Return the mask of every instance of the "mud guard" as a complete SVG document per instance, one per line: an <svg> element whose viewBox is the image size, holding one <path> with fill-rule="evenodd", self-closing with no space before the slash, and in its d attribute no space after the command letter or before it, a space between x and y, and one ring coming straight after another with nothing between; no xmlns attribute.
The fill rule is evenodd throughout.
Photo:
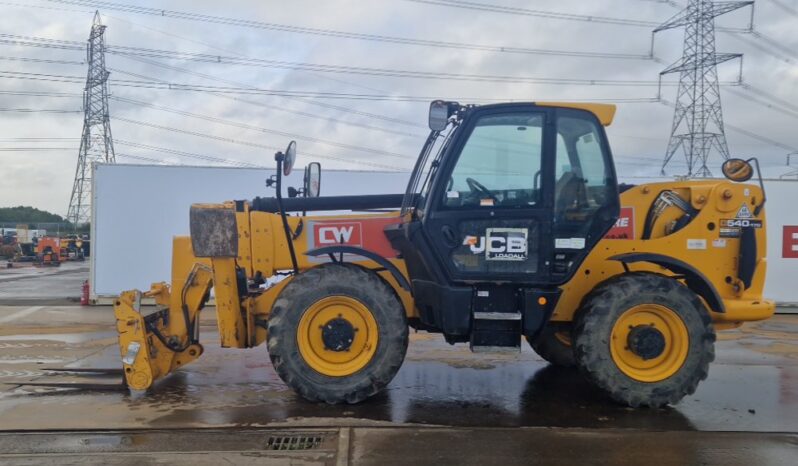
<svg viewBox="0 0 798 466"><path fill-rule="evenodd" d="M712 311L720 313L725 313L725 306L722 299L715 288L707 278L698 270L689 264L669 256L652 253L627 253L610 257L609 260L613 260L621 262L626 267L627 264L642 262L652 263L663 267L676 274L684 276L685 281L688 287L702 297L709 306Z"/></svg>
<svg viewBox="0 0 798 466"><path fill-rule="evenodd" d="M327 255L334 257L335 254L348 254L357 255L373 261L388 270L400 286L407 291L411 291L410 285L407 280L402 274L396 266L382 256L369 250L357 247L340 245L341 246L332 246L319 248L307 251L303 254L313 257Z"/></svg>

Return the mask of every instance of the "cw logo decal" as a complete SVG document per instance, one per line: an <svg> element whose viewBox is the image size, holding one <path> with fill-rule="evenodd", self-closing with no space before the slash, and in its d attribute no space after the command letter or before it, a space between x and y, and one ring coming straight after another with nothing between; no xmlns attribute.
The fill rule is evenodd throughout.
<svg viewBox="0 0 798 466"><path fill-rule="evenodd" d="M314 224L314 236L315 244L321 246L343 244L341 245L357 246L362 247L362 228L360 222L343 222L332 224Z"/></svg>

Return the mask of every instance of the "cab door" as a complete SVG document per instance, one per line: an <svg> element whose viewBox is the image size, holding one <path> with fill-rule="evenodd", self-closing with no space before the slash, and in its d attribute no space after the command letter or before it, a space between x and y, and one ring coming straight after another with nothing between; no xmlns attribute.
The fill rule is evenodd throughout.
<svg viewBox="0 0 798 466"><path fill-rule="evenodd" d="M592 247L614 223L618 208L618 198L615 177L602 127L591 112L516 104L478 108L464 119L459 138L443 156L431 184L421 228L424 240L445 274L447 283L506 282L540 285L564 282L578 266ZM591 177L598 186L588 186L586 175L596 170L601 173ZM579 149L599 147L589 154L583 150L587 163L580 158ZM569 162L558 169L558 150ZM564 134L559 127L560 123L568 127Z"/></svg>

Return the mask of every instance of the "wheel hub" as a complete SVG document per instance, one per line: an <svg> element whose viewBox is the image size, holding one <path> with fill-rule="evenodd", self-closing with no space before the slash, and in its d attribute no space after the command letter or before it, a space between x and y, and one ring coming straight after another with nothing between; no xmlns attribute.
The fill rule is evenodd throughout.
<svg viewBox="0 0 798 466"><path fill-rule="evenodd" d="M654 359L662 355L666 347L666 341L663 333L652 325L639 325L632 328L629 333L627 339L627 345L632 352L644 360Z"/></svg>
<svg viewBox="0 0 798 466"><path fill-rule="evenodd" d="M355 328L348 320L338 317L328 321L322 328L322 339L326 350L337 352L348 351L351 347L355 337Z"/></svg>

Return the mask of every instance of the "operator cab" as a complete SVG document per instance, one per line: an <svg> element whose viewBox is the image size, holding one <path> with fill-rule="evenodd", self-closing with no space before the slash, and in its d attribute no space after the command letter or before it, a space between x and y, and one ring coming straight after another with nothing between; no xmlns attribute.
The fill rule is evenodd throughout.
<svg viewBox="0 0 798 466"><path fill-rule="evenodd" d="M611 122L615 106L595 105L515 103L468 107L453 102L434 101L430 108L430 133L414 169L402 205L403 222L385 231L406 262L422 327L442 331L450 342L471 340L472 347L517 347L521 333L532 337L548 319L560 292L557 286L569 280L590 251L616 221L620 210L616 174L603 126Z"/></svg>

